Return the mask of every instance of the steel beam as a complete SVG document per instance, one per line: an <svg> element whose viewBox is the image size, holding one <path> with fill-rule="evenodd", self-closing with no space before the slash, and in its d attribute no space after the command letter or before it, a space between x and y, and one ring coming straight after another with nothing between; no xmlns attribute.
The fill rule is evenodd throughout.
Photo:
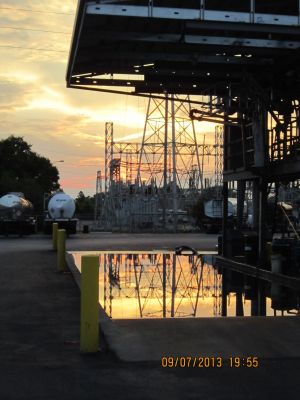
<svg viewBox="0 0 300 400"><path fill-rule="evenodd" d="M218 21L202 21L186 21L185 24L186 29L201 30L203 29L212 31L213 32L217 30L224 30L231 31L246 32L249 34L253 33L253 32L262 34L263 33L274 34L295 35L299 35L299 26L281 25L268 25L256 24L234 23Z"/></svg>
<svg viewBox="0 0 300 400"><path fill-rule="evenodd" d="M265 280L270 282L282 284L284 286L292 288L298 290L300 289L300 279L297 277L293 277L286 275L274 273L270 271L262 269L243 263L238 262L234 260L228 259L223 257L217 256L216 259L216 265L221 267L239 272L257 278Z"/></svg>
<svg viewBox="0 0 300 400"><path fill-rule="evenodd" d="M95 2L88 2L86 9L86 14L127 17L162 19L183 20L195 20L216 21L240 23L249 23L275 25L280 25L295 26L299 25L299 16L256 13L252 12L249 8L249 12L244 12L213 10L193 9L169 7L152 7L150 12L148 6L125 5L127 4L118 5L99 4Z"/></svg>
<svg viewBox="0 0 300 400"><path fill-rule="evenodd" d="M285 40L257 39L249 37L213 36L204 35L178 34L168 34L164 33L152 34L154 33L148 34L145 32L105 32L105 34L97 34L97 40L107 40L109 37L109 41L127 42L131 41L138 42L165 43L174 43L180 45L185 45L189 44L194 45L232 46L239 47L271 48L284 49L298 49L300 46L300 41ZM93 38L92 40L90 44L92 44Z"/></svg>

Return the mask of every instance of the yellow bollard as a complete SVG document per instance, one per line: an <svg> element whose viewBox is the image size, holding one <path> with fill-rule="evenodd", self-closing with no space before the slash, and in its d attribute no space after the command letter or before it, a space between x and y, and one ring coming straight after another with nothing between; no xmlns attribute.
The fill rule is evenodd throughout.
<svg viewBox="0 0 300 400"><path fill-rule="evenodd" d="M66 263L65 259L66 243L66 230L64 229L60 229L59 231L58 229L57 242L57 267L59 272L63 272L65 271Z"/></svg>
<svg viewBox="0 0 300 400"><path fill-rule="evenodd" d="M99 269L98 264L99 260L99 256L90 256L82 256L81 269L81 304L80 327L80 351L84 353L93 353L99 351L99 326L98 313L99 279Z"/></svg>
<svg viewBox="0 0 300 400"><path fill-rule="evenodd" d="M53 223L52 226L52 242L53 250L57 251L57 243L58 227L58 223Z"/></svg>

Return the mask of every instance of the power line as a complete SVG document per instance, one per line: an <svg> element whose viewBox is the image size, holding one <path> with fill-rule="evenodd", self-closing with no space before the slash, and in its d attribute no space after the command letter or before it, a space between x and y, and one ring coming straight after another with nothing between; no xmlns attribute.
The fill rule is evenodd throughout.
<svg viewBox="0 0 300 400"><path fill-rule="evenodd" d="M42 13L54 14L67 15L75 15L74 13L58 12L53 11L37 10L30 9L16 8L4 7L0 7L0 9L4 10L21 11L27 12Z"/></svg>
<svg viewBox="0 0 300 400"><path fill-rule="evenodd" d="M68 53L68 51L64 50L49 49L41 48L35 48L19 46L5 45L0 45L1 48L21 49L31 50L36 51L55 52L64 53Z"/></svg>
<svg viewBox="0 0 300 400"><path fill-rule="evenodd" d="M5 29L20 30L31 31L44 32L48 33L63 34L70 35L72 34L67 32L53 31L49 30L35 29L30 28L16 27L4 26L0 26L0 29Z"/></svg>

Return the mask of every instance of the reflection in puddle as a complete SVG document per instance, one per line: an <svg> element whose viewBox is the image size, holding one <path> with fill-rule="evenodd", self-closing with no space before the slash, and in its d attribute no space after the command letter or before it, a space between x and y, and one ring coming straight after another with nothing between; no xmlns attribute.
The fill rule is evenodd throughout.
<svg viewBox="0 0 300 400"><path fill-rule="evenodd" d="M176 255L172 253L162 253L154 252L141 254L117 253L98 253L99 257L99 301L109 317L117 319L130 318L202 317L228 316L277 315L296 314L299 309L299 294L289 289L276 284L272 284L230 270L218 271L213 265L213 255ZM92 254L87 252L82 253L72 253L76 266L80 269L81 258L82 254Z"/></svg>

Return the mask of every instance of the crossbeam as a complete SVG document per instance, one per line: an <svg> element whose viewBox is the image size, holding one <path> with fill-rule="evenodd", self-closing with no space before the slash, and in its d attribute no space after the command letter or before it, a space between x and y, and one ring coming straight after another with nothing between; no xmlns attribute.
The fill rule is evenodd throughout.
<svg viewBox="0 0 300 400"><path fill-rule="evenodd" d="M113 149L115 155L117 153L122 154L139 154L142 147L142 143L126 142L113 142ZM176 151L182 155L187 155L195 152L195 145L187 143L176 143ZM147 149L147 154L163 154L163 147L161 143L144 143L144 150ZM204 144L196 144L199 151L206 156L216 156L216 145Z"/></svg>
<svg viewBox="0 0 300 400"><path fill-rule="evenodd" d="M186 20L222 21L227 22L257 24L283 25L288 26L299 26L299 16L271 14L257 13L249 11L249 12L224 11L220 10L216 11L212 10L206 10L202 11L200 7L198 9L194 9L167 7L155 7L151 8L144 6L118 5L97 4L96 2L87 3L86 14L102 15L125 16L130 17L153 18Z"/></svg>
<svg viewBox="0 0 300 400"><path fill-rule="evenodd" d="M115 31L113 32L109 32L109 39L112 40L124 42L132 41L141 42L164 43L186 44L201 45L228 46L253 47L260 48L300 49L300 41L261 39L256 39L248 37L226 37L218 36L198 35L166 34L160 33L155 35L142 32L121 32ZM106 40L108 33L104 32L97 36L97 40Z"/></svg>

